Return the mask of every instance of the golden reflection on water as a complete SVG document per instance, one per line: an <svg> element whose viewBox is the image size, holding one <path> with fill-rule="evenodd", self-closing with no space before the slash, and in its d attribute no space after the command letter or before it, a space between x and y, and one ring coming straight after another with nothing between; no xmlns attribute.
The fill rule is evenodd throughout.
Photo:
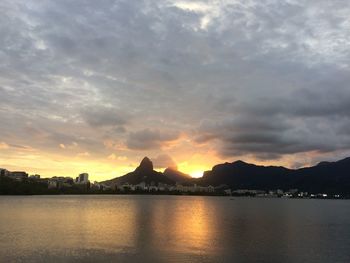
<svg viewBox="0 0 350 263"><path fill-rule="evenodd" d="M200 197L192 198L190 204L186 202L186 198L180 197L169 202L167 198L157 197L144 197L134 198L122 197L113 199L109 198L106 200L101 197L89 198L83 196L77 197L64 196L59 198L52 197L40 198L29 198L20 204L15 202L7 207L7 216L10 222L7 227L7 232L13 236L13 242L19 250L36 250L40 249L57 250L67 249L71 250L89 248L115 252L128 250L133 251L141 251L147 247L147 251L156 253L168 251L186 253L200 253L204 251L208 252L209 242L213 239L214 217L210 213L209 201ZM168 246L164 246L166 242Z"/></svg>
<svg viewBox="0 0 350 263"><path fill-rule="evenodd" d="M155 247L162 247L165 242L169 244L168 248L164 248L165 250L170 249L173 251L188 253L201 253L205 248L208 253L208 244L213 239L212 230L214 227L214 219L213 215L210 215L210 209L207 202L199 197L191 201L191 206L184 204L184 199L180 199L170 204L163 202L154 207L153 214L150 215L151 221L151 227L154 231L152 240L154 242Z"/></svg>
<svg viewBox="0 0 350 263"><path fill-rule="evenodd" d="M347 235L350 206L348 202L317 201L319 200L235 199L220 197L154 196L38 196L34 197L0 197L0 262L99 262L102 258L102 262L260 262L262 257L267 262L331 262L333 253L339 253L338 262L350 262L348 251L350 240ZM334 209L336 203L339 209ZM331 209L333 213L326 213ZM313 249L311 255L309 247Z"/></svg>
<svg viewBox="0 0 350 263"><path fill-rule="evenodd" d="M213 235L212 231L215 226L213 220L215 215L210 214L210 210L207 206L208 203L205 203L203 199L196 199L191 205L191 211L183 211L184 216L174 218L175 233L178 246L179 246L179 250L201 251L207 248L209 248L208 243L213 239Z"/></svg>

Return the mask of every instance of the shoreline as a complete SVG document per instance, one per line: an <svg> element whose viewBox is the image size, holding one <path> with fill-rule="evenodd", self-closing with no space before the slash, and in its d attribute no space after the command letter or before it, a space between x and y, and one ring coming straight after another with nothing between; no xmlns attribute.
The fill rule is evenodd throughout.
<svg viewBox="0 0 350 263"><path fill-rule="evenodd" d="M287 200L291 199L296 200L350 200L350 197L340 197L338 198L330 197L324 198L326 197L291 197L285 198L285 197L263 196L265 197L257 196L242 196L234 195L214 194L210 195L204 194L188 194L178 193L180 194L172 193L174 194L168 193L112 193L108 193L102 192L104 193L69 193L35 194L0 194L0 197L4 196L190 196L188 197L195 196L220 197L224 197L233 199L235 198L258 199L276 199Z"/></svg>

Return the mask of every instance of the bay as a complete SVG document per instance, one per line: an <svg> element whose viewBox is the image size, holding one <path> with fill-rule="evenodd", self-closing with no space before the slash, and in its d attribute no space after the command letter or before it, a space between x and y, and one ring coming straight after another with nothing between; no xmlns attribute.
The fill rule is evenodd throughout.
<svg viewBox="0 0 350 263"><path fill-rule="evenodd" d="M264 262L268 263L279 262L350 262L350 202L346 200L320 200L274 199L186 196L89 195L75 196L0 196L0 262Z"/></svg>

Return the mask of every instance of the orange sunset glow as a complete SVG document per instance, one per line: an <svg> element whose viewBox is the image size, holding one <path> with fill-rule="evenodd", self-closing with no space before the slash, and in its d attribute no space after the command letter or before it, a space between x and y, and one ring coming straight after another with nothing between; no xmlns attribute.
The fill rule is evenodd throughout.
<svg viewBox="0 0 350 263"><path fill-rule="evenodd" d="M13 3L6 1L3 28L6 41L1 43L0 98L0 168L40 175L44 178L55 176L67 176L74 177L83 172L89 173L91 180L101 181L121 176L135 169L144 156L149 156L158 172L172 166L193 177L198 177L217 164L239 160L264 165L281 165L292 168L314 165L323 160L337 160L350 155L348 140L349 112L349 62L340 57L349 50L346 22L335 27L316 16L318 10L298 12L301 21L306 21L302 33L292 21L270 21L267 14L255 13L264 4L253 1L246 6L238 3L167 0L163 2L140 4L144 9L138 11L126 3L113 3L108 8L86 2L86 9L78 8L79 4L45 2ZM334 12L330 21L338 21ZM242 18L235 17L236 11Z"/></svg>
<svg viewBox="0 0 350 263"><path fill-rule="evenodd" d="M81 152L77 149L71 148L62 148L62 145L51 152L39 151L41 150L29 147L19 151L14 147L8 146L0 149L1 154L0 161L4 166L11 170L24 170L31 174L39 174L43 177L62 176L68 176L73 177L83 172L88 172L92 181L100 181L109 179L120 176L132 171L138 166L140 161L148 152L141 152L126 151L119 157L116 152L106 150L104 155L100 153L91 152ZM203 149L203 145L196 149L194 144L193 152L185 150L186 154L182 154L182 150L173 149L167 148L167 152L172 152L171 158L169 154L160 154L156 151L150 156L155 166L155 170L162 171L168 167L177 167L178 170L196 178L201 177L204 171L209 170L215 165L222 162L229 162L233 160L220 158L214 151L204 149L204 153L198 153ZM295 159L284 158L273 164L284 165L289 166ZM249 162L254 162L259 164L268 165L269 161L265 161L257 160L252 157L246 156L245 160ZM312 159L313 154L308 155L304 155L307 159Z"/></svg>
<svg viewBox="0 0 350 263"><path fill-rule="evenodd" d="M66 262L179 263L350 262L350 59L350 1L334 0L0 0L0 263L38 262L59 263Z"/></svg>

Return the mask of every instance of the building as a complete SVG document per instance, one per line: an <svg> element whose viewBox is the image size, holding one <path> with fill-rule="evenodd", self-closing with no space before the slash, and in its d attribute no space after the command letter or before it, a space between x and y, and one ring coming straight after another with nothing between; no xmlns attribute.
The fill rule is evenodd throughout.
<svg viewBox="0 0 350 263"><path fill-rule="evenodd" d="M75 183L80 184L88 184L89 182L88 177L89 177L88 173L81 173L83 174L78 174L80 175L76 178Z"/></svg>
<svg viewBox="0 0 350 263"><path fill-rule="evenodd" d="M48 182L48 189L54 189L59 188L59 184L57 180L53 179L49 179Z"/></svg>
<svg viewBox="0 0 350 263"><path fill-rule="evenodd" d="M148 187L149 191L158 191L158 187L155 185L151 185Z"/></svg>
<svg viewBox="0 0 350 263"><path fill-rule="evenodd" d="M30 175L29 178L35 180L36 180L40 179L40 175L36 174L34 175Z"/></svg>
<svg viewBox="0 0 350 263"><path fill-rule="evenodd" d="M158 183L158 190L161 191L167 191L171 188L170 187L168 184L162 183Z"/></svg>
<svg viewBox="0 0 350 263"><path fill-rule="evenodd" d="M28 174L26 172L20 171L13 171L15 172L10 172L8 176L11 178L15 179L16 180L21 181L28 178Z"/></svg>
<svg viewBox="0 0 350 263"><path fill-rule="evenodd" d="M214 193L215 191L215 190L214 186L210 185L207 187L209 193Z"/></svg>
<svg viewBox="0 0 350 263"><path fill-rule="evenodd" d="M142 182L140 183L136 185L135 184L135 189L138 190L143 190L141 191L147 190L147 187L145 182Z"/></svg>
<svg viewBox="0 0 350 263"><path fill-rule="evenodd" d="M96 181L91 185L91 189L98 190L106 191L107 190L112 190L112 186L100 183Z"/></svg>
<svg viewBox="0 0 350 263"><path fill-rule="evenodd" d="M290 189L288 192L292 194L297 194L298 193L298 189Z"/></svg>
<svg viewBox="0 0 350 263"><path fill-rule="evenodd" d="M192 185L185 185L179 184L177 183L174 190L180 192L186 193L190 192L195 193L213 193L215 192L215 188L212 186L211 185L207 186L200 186L196 184Z"/></svg>
<svg viewBox="0 0 350 263"><path fill-rule="evenodd" d="M224 189L224 193L227 195L230 195L231 197L232 193L231 189L226 189L225 191Z"/></svg>
<svg viewBox="0 0 350 263"><path fill-rule="evenodd" d="M235 195L244 195L253 196L257 196L261 197L266 196L266 192L262 190L246 189L239 189L232 191L232 194Z"/></svg>
<svg viewBox="0 0 350 263"><path fill-rule="evenodd" d="M9 176L10 172L8 170L1 168L0 169L0 176Z"/></svg>
<svg viewBox="0 0 350 263"><path fill-rule="evenodd" d="M53 177L48 180L48 188L51 189L59 189L63 187L72 187L72 186L74 182L73 178L69 177Z"/></svg>
<svg viewBox="0 0 350 263"><path fill-rule="evenodd" d="M277 189L276 193L278 194L276 195L282 196L284 193L284 191L280 189Z"/></svg>
<svg viewBox="0 0 350 263"><path fill-rule="evenodd" d="M135 186L130 184L127 182L124 183L120 185L116 185L117 190L126 191L133 191L135 190Z"/></svg>

